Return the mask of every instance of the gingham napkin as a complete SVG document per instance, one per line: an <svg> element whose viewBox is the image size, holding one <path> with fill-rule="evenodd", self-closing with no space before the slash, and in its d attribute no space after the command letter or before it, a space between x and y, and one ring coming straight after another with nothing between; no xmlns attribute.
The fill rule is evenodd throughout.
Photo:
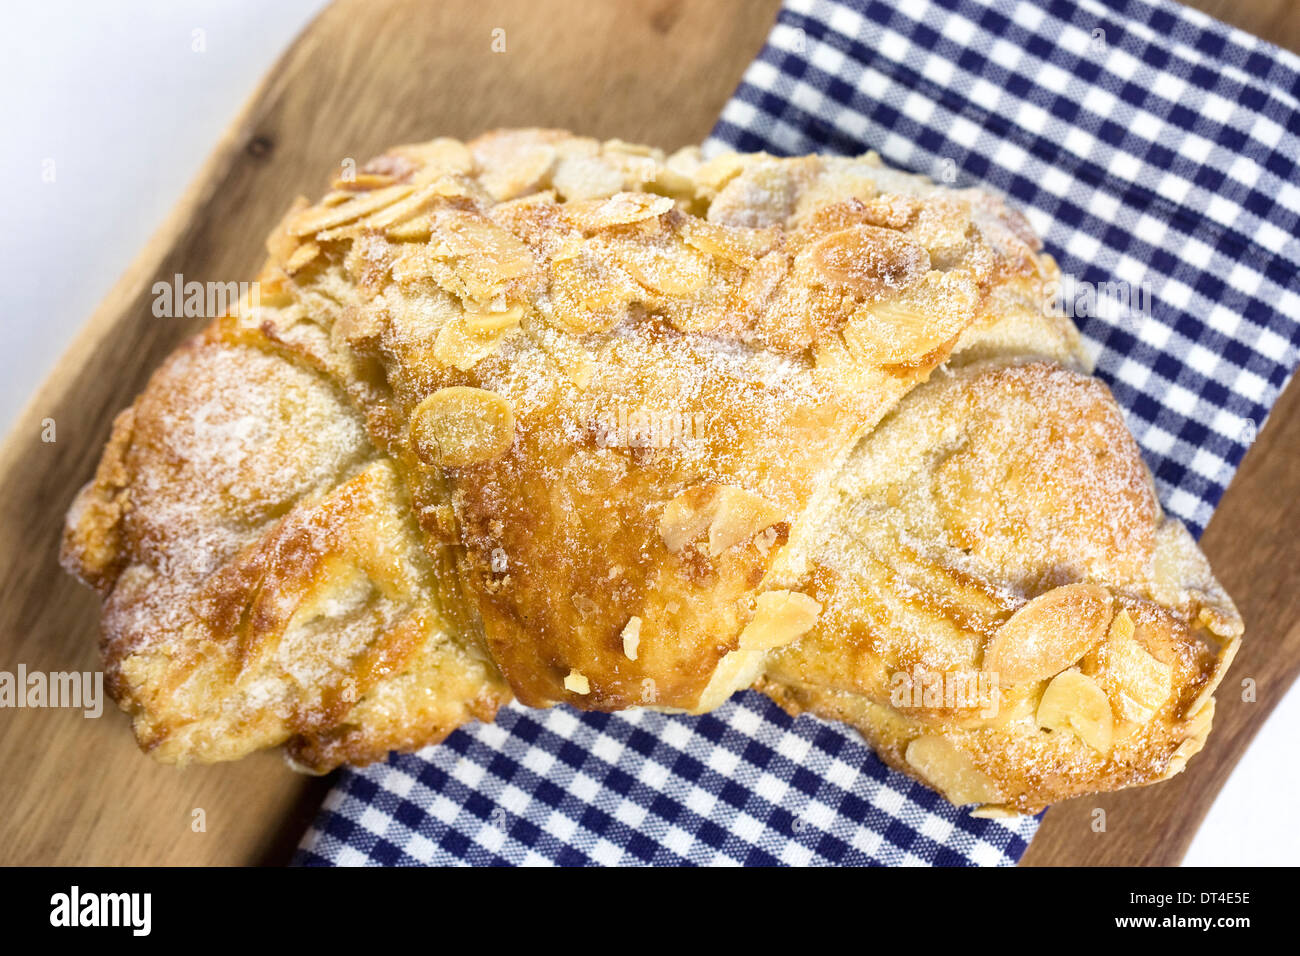
<svg viewBox="0 0 1300 956"><path fill-rule="evenodd" d="M787 153L879 151L887 162L960 186L981 184L1008 195L1027 215L1066 274L1085 284L1124 283L1152 298L1129 300L1130 310L1095 308L1076 318L1152 469L1165 507L1199 533L1296 363L1300 341L1300 177L1300 59L1167 0L1024 2L989 0L787 0L767 43L723 113L707 147ZM701 717L504 709L496 724L466 727L437 747L342 775L298 850L300 864L594 863L1011 864L1020 858L1037 826L1036 820L980 821L880 763L853 732L809 717L792 720L761 696L748 691Z"/></svg>

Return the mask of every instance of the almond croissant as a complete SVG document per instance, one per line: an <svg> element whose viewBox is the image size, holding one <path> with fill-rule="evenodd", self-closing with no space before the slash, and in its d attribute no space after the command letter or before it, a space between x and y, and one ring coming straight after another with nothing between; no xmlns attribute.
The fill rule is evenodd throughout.
<svg viewBox="0 0 1300 956"><path fill-rule="evenodd" d="M176 352L116 424L102 463L68 515L63 563L104 596L102 645L112 694L131 715L141 747L167 762L224 760L283 743L295 765L318 772L430 744L509 701L610 711L643 705L699 713L754 684L786 707L848 721L892 763L959 801L1020 813L1073 794L1152 781L1176 773L1208 732L1215 688L1243 626L1182 525L1162 516L1148 475L1106 387L1091 379L1073 327L1043 305L1043 283L1057 274L1022 218L992 197L888 170L878 159L679 154L526 129L396 148L336 183L317 205L300 199L272 234L256 293ZM968 676L982 696L957 699L940 687Z"/></svg>

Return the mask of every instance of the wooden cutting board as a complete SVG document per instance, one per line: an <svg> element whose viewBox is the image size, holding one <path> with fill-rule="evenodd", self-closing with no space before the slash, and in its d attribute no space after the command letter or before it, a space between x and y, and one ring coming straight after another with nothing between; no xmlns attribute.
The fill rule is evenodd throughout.
<svg viewBox="0 0 1300 956"><path fill-rule="evenodd" d="M307 29L265 79L169 219L105 300L18 420L0 459L0 668L59 671L96 669L97 600L60 572L55 561L63 515L77 488L89 478L116 411L130 403L156 365L195 325L151 317L151 285L178 272L201 281L249 278L262 259L261 240L296 194L315 194L344 157L361 161L394 143L448 135L467 138L495 126L545 125L674 148L702 140L771 26L778 0L513 0L338 0ZM285 862L331 782L294 775L271 753L228 765L180 770L156 765L136 751L125 717L113 710L96 721L59 710L4 710L0 720L0 864L245 864ZM1227 774L1300 665L1300 598L1293 587L1300 545L1288 530L1300 526L1300 391L1292 387L1279 405L1205 536L1206 549L1248 621L1249 640L1226 686L1210 744L1180 779L1153 789L1062 805L1050 811L1026 863L1176 863ZM1243 675L1256 678L1260 702L1241 704L1232 690ZM1109 810L1109 833L1092 833L1090 810L1097 805ZM43 420L55 420L57 441L42 441ZM504 30L505 53L493 52L495 30ZM199 809L206 829L194 828Z"/></svg>

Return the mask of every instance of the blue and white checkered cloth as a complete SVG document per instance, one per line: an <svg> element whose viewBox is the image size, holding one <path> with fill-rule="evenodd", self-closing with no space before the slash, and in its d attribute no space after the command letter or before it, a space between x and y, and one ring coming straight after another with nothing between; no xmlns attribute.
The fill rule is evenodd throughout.
<svg viewBox="0 0 1300 956"><path fill-rule="evenodd" d="M888 163L960 185L984 185L1009 196L1026 214L1065 273L1086 284L1124 282L1151 291L1150 309L1076 319L1147 458L1166 508L1199 533L1296 364L1300 345L1300 59L1168 0L1001 2L997 0L787 0L767 43L723 113L708 146L783 154L879 152ZM296 861L305 864L1012 864L1024 853L1037 822L978 820L882 764L852 731L808 717L792 720L760 695L747 691L713 713L693 718L634 711L615 715L506 708L495 725L471 725L435 748L343 774L302 843Z"/></svg>

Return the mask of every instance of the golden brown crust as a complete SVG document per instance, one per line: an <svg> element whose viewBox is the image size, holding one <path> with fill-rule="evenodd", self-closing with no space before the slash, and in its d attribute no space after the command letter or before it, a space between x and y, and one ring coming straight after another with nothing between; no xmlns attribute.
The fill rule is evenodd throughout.
<svg viewBox="0 0 1300 956"><path fill-rule="evenodd" d="M438 586L393 466L375 454L360 420L329 382L272 351L224 341L216 329L190 343L164 364L132 411L120 417L104 463L73 509L64 560L106 594L102 642L110 690L132 717L142 746L167 761L231 759L293 737L295 748L321 752L320 770L349 754L379 757L410 726L432 740L509 698L493 667L459 644L439 608Z"/></svg>
<svg viewBox="0 0 1300 956"><path fill-rule="evenodd" d="M273 333L323 366L382 368L385 394L358 397L371 417L391 424L379 442L401 461L416 455L409 490L427 536L455 548L463 591L493 659L522 703L614 709L640 704L695 710L739 684L714 685L719 663L732 654L786 538L750 547L761 526L714 554L690 542L670 550L660 533L661 513L691 492L718 484L757 496L773 511L772 533L785 535L853 441L950 352L962 330L981 319L989 293L1035 261L1003 210L986 207L979 225L966 199L925 204L919 180L905 183L919 195L881 198L870 176L891 176L876 160L737 158L689 169L652 153L639 156L641 182L630 184L625 149L543 132L515 132L473 142L452 171L438 177L410 165L408 148L378 166L401 174L375 184L389 206L364 194L292 214L282 232L320 249L288 283L295 300L314 303L302 318ZM631 441L608 424L647 415L690 425L672 444ZM622 653L621 633L633 617L640 619L643 652L635 662ZM743 197L776 190L784 205L759 207ZM329 288L342 308L309 299L314 288ZM288 264L299 252L289 239L275 251ZM625 189L647 183L670 194ZM513 425L513 440L501 441L503 422ZM573 164L587 177L579 191ZM327 326L327 338L302 324Z"/></svg>
<svg viewBox="0 0 1300 956"><path fill-rule="evenodd" d="M947 190L884 167L878 159L677 154L547 130L516 130L395 148L334 185L317 205L299 199L269 237L258 293L173 356L119 421L96 476L69 515L63 562L105 595L103 647L114 695L133 716L140 743L163 760L220 760L283 742L296 766L319 771L433 743L468 719L490 719L502 703L707 710L756 679L788 704L851 720L900 767L922 724L880 705L856 634L872 612L822 545L835 540L855 574L895 575L913 560L858 514L881 480L856 442L934 444L919 409L939 394L974 423L933 472L935 520L915 532L950 538L995 580L1029 594L1078 579L1129 583L1154 566L1135 618L1182 649L1188 613L1226 633L1237 619L1191 543L1165 531L1131 440L1095 385L1063 368L1087 369L1074 329L1042 308L1041 285L1056 273L1022 218L985 193ZM1141 657L1096 658L1048 697L1047 719L1095 737L1096 686ZM1014 610L1005 602L962 604L988 581L969 574L932 581L934 600L979 633ZM1033 419L1000 404L1019 388L1079 397ZM1002 383L964 393L935 383L907 396L945 362L955 378ZM942 764L961 730L943 726L939 744L918 744L913 763ZM1189 693L1208 664L1193 654L1177 675ZM1054 779L1027 790L1018 807L1073 786ZM1123 786L1139 776L1091 772L1092 786ZM941 657L979 642L969 637L929 649ZM1071 454L1043 459L1060 431ZM1032 373L1011 358L1057 362ZM906 492L915 475L899 472L890 485Z"/></svg>
<svg viewBox="0 0 1300 956"><path fill-rule="evenodd" d="M1161 516L1149 476L1106 386L1054 364L1001 360L965 365L913 391L855 451L841 476L837 519L812 559L806 589L825 609L814 630L775 656L761 687L792 712L806 710L854 724L890 764L944 791L952 799L1032 812L1059 798L1160 780L1180 769L1208 733L1213 693L1241 633L1241 622L1180 523Z"/></svg>

